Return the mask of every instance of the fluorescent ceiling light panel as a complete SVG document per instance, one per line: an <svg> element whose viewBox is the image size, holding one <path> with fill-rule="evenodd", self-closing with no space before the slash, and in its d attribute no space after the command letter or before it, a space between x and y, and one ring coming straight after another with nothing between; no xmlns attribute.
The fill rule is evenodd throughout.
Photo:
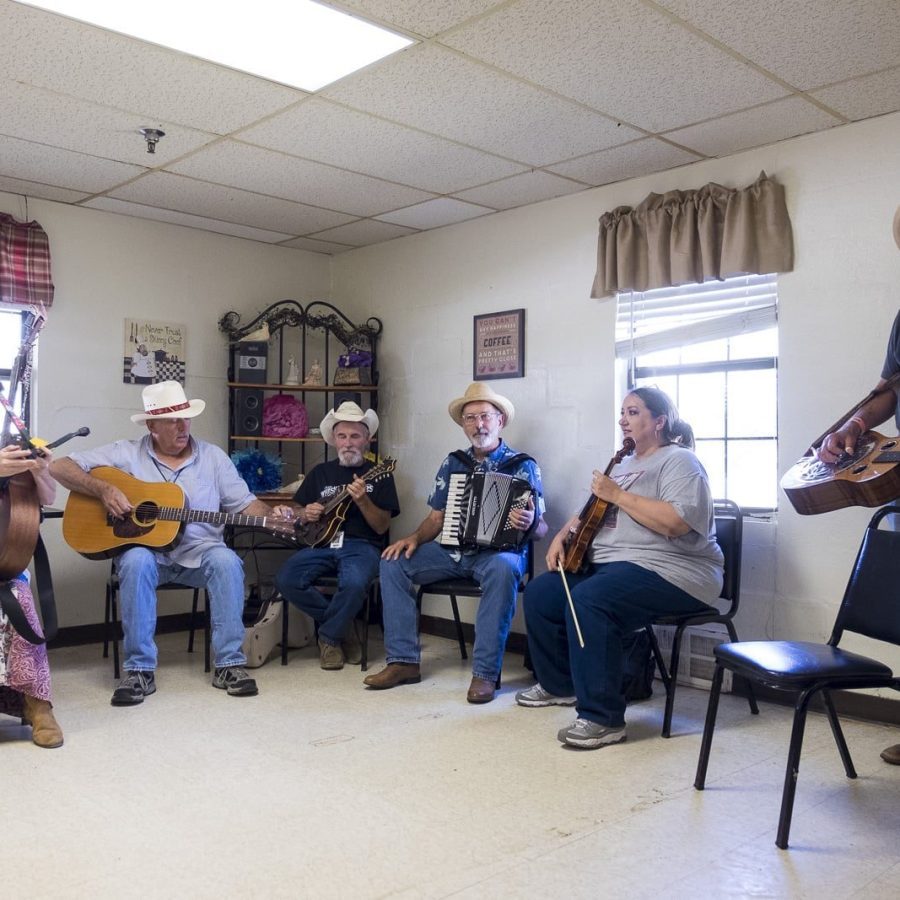
<svg viewBox="0 0 900 900"><path fill-rule="evenodd" d="M153 0L147 3L121 0L23 0L27 4L173 49L196 57L312 92L411 44L412 40L310 0Z"/></svg>

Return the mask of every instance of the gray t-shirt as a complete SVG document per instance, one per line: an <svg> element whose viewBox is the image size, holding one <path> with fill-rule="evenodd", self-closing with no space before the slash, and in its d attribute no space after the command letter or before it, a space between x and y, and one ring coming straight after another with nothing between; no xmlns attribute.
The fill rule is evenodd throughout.
<svg viewBox="0 0 900 900"><path fill-rule="evenodd" d="M592 561L598 563L617 561L628 561L654 572L702 602L713 603L721 592L723 576L723 555L715 539L714 507L705 470L693 452L674 444L661 448L645 459L626 457L609 475L624 489L636 495L669 502L691 529L683 536L668 538L638 523L616 506L608 507L592 545Z"/></svg>

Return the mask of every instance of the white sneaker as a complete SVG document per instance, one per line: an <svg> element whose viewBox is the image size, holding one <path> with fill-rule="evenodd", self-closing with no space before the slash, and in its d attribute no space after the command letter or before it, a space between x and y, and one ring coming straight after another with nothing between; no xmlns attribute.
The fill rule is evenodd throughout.
<svg viewBox="0 0 900 900"><path fill-rule="evenodd" d="M560 696L554 695L548 692L538 683L532 687L518 692L515 697L517 704L527 707L572 706L576 704L576 697L572 696Z"/></svg>
<svg viewBox="0 0 900 900"><path fill-rule="evenodd" d="M562 743L584 749L594 749L610 744L618 743L626 740L626 729L625 725L613 728L579 717L575 721L571 727L561 729L558 733L558 738Z"/></svg>

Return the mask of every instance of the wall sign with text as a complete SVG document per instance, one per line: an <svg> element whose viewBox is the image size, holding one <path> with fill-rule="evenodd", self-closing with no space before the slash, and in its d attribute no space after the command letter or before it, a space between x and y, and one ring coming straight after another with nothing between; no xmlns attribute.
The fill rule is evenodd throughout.
<svg viewBox="0 0 900 900"><path fill-rule="evenodd" d="M474 327L473 378L479 380L524 377L524 329L525 309L519 309L474 316Z"/></svg>
<svg viewBox="0 0 900 900"><path fill-rule="evenodd" d="M185 359L186 329L183 324L158 322L141 319L124 319L123 382L133 384L148 384L171 380L185 384Z"/></svg>

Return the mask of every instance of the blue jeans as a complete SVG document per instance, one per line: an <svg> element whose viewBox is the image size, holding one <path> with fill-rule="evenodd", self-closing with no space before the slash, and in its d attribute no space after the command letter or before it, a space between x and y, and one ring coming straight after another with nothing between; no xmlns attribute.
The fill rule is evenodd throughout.
<svg viewBox="0 0 900 900"><path fill-rule="evenodd" d="M616 727L623 725L626 703L623 693L623 662L622 643L624 635L646 626L660 615L708 611L712 609L655 573L629 562L614 562L595 565L587 574L566 574L585 645L581 649L561 578L558 573L548 572L529 582L525 592L524 607L529 647L536 677L544 689L557 696L575 696L577 715L605 726Z"/></svg>
<svg viewBox="0 0 900 900"><path fill-rule="evenodd" d="M363 606L366 593L377 574L381 549L370 542L358 539L345 539L343 547L338 549L327 547L305 549L293 554L276 575L276 585L283 596L293 605L310 615L318 624L319 639L325 643L336 645L344 640L353 619ZM327 597L312 586L322 575L337 575L338 587L333 596Z"/></svg>
<svg viewBox="0 0 900 900"><path fill-rule="evenodd" d="M494 682L500 674L504 650L515 608L519 584L526 566L526 554L486 550L464 555L457 563L446 549L433 541L418 546L410 559L382 560L380 569L386 654L387 662L419 663L421 654L418 632L415 585L425 585L448 578L472 578L483 588L475 620L475 641L473 651L473 676Z"/></svg>
<svg viewBox="0 0 900 900"><path fill-rule="evenodd" d="M158 565L153 551L142 547L130 549L117 558L116 563L120 587L121 618L124 634L124 667L126 671L153 671L157 664L157 649L154 639L157 614L156 587L170 582L207 589L211 623L211 643L216 668L245 664L246 658L241 649L245 631L242 620L244 601L244 580L243 563L235 553L222 544L204 551L199 568L186 568L176 564Z"/></svg>

